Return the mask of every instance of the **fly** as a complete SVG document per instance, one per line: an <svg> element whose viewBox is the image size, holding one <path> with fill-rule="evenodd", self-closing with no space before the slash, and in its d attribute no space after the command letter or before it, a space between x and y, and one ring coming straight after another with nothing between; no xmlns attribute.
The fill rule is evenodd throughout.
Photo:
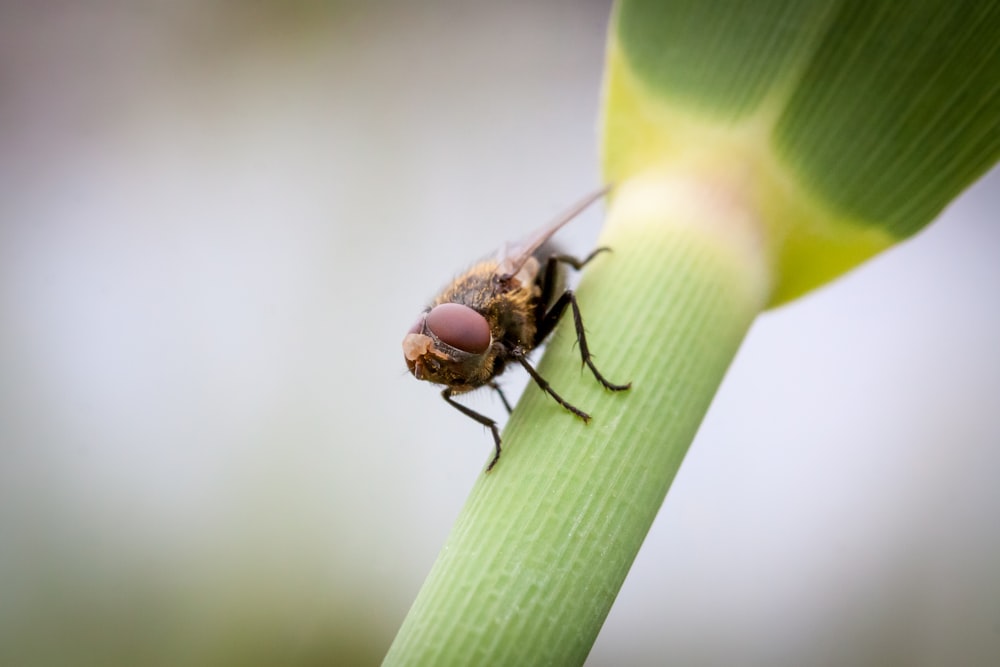
<svg viewBox="0 0 1000 667"><path fill-rule="evenodd" d="M491 430L496 452L485 472L494 468L501 454L501 440L496 421L457 402L452 396L486 386L495 389L509 414L512 408L495 380L512 361L524 368L537 385L560 405L586 423L590 416L561 397L527 360L528 354L548 337L567 307L571 308L581 357L599 383L611 391L626 391L632 383L620 385L608 381L593 364L587 343L580 310L573 291L563 288L566 266L579 270L607 247L598 248L582 259L550 252L545 244L557 231L609 191L611 186L607 186L583 199L556 220L517 243L509 243L493 258L477 263L447 286L421 314L405 336L402 345L407 367L416 378L445 386L441 395L449 405Z"/></svg>

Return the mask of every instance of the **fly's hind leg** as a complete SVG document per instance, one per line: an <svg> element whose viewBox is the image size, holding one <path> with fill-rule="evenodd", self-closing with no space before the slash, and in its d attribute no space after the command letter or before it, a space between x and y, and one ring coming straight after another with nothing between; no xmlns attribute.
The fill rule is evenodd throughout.
<svg viewBox="0 0 1000 667"><path fill-rule="evenodd" d="M541 284L542 288L542 293L538 303L537 319L541 321L554 295L554 291L560 281L556 279L560 264L566 264L578 271L598 255L603 252L612 252L610 247L599 247L593 251L582 260L572 256L558 254L552 255L547 259ZM540 341L544 336L535 338Z"/></svg>
<svg viewBox="0 0 1000 667"><path fill-rule="evenodd" d="M441 394L443 399L450 405L465 415L484 426L490 429L495 443L495 453L493 458L486 469L487 474L493 468L500 458L501 452L501 440L497 424L495 421L459 403L452 398L452 390L450 387L444 389ZM503 399L505 404L507 399Z"/></svg>

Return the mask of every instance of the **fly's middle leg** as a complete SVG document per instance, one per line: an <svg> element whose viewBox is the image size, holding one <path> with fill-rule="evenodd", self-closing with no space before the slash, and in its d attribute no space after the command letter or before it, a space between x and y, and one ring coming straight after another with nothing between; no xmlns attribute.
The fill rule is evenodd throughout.
<svg viewBox="0 0 1000 667"><path fill-rule="evenodd" d="M606 388L613 391L623 391L631 388L631 382L624 384L617 384L606 379L594 365L587 341L580 311L575 295L571 290L566 290L547 311L538 324L538 340L544 339L556 325L567 306L571 307L577 339L583 364L587 365L597 380Z"/></svg>

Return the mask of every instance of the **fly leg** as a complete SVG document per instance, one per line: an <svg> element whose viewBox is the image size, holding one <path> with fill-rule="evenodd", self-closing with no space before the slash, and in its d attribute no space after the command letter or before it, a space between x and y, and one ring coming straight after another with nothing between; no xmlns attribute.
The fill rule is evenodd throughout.
<svg viewBox="0 0 1000 667"><path fill-rule="evenodd" d="M495 421L459 403L452 398L452 390L450 387L444 389L441 394L444 400L458 411L490 429L495 443L495 455L487 467L486 472L490 472L500 458L501 450L501 440L498 428Z"/></svg>
<svg viewBox="0 0 1000 667"><path fill-rule="evenodd" d="M504 393L498 384L494 381L489 381L488 386L494 390L495 390L498 395L509 416L512 412L512 408L509 402Z"/></svg>
<svg viewBox="0 0 1000 667"><path fill-rule="evenodd" d="M593 363L586 339L581 313L574 294L572 290L566 290L556 301L540 320L537 328L536 339L541 341L549 334L558 322L567 306L571 306L576 334L583 363L587 365L597 380L606 388L613 391L622 391L630 388L631 382L621 385L610 382L599 371ZM584 262L593 257L593 252Z"/></svg>
<svg viewBox="0 0 1000 667"><path fill-rule="evenodd" d="M531 377L542 390L549 395L560 405L587 423L591 420L591 416L569 403L553 390L551 386L531 365L527 360L524 351L518 347L511 350L511 356L528 372Z"/></svg>
<svg viewBox="0 0 1000 667"><path fill-rule="evenodd" d="M543 277L541 283L542 293L538 303L538 309L536 316L537 321L542 321L549 304L552 300L555 291L559 286L561 281L557 279L560 263L569 265L576 270L580 270L595 257L602 252L612 252L610 247L598 247L582 260L569 255L551 255L546 262ZM536 337L536 344L545 337Z"/></svg>

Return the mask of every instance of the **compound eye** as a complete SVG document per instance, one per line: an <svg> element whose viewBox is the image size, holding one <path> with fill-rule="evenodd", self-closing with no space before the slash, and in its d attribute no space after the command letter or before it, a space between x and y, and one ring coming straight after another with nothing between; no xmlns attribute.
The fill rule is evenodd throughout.
<svg viewBox="0 0 1000 667"><path fill-rule="evenodd" d="M445 303L434 307L426 317L426 326L436 337L448 345L462 351L473 354L481 354L489 348L491 341L490 327L485 317L471 308L457 303Z"/></svg>

